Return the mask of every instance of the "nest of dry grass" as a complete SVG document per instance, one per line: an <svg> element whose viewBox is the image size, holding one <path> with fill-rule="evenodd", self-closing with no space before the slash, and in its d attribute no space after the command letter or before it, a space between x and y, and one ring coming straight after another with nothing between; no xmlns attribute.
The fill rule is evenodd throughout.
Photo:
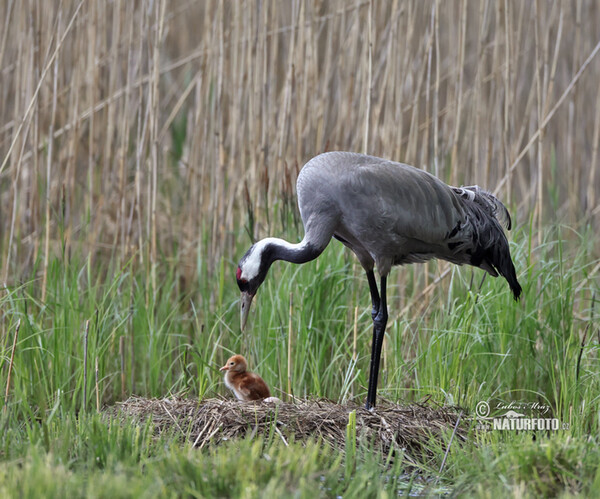
<svg viewBox="0 0 600 499"><path fill-rule="evenodd" d="M468 423L460 415L459 409L454 407L436 408L420 405L401 406L383 402L372 412L354 403L341 405L325 400L297 400L293 403L240 402L235 400L213 399L200 400L179 398L149 399L138 397L132 397L111 408L109 412L119 419L152 420L157 432L174 431L200 448L228 440L247 436L276 434L285 444L291 438L297 441L320 439L343 451L350 411L356 411L356 435L358 440L367 440L386 453L393 449L404 452L405 457L421 462L432 439L437 440L444 445L453 433L455 441L465 441Z"/></svg>

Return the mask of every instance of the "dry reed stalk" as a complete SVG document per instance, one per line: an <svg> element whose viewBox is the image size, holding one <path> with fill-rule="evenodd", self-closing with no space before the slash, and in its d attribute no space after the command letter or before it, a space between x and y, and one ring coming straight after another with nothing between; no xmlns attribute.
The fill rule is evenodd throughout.
<svg viewBox="0 0 600 499"><path fill-rule="evenodd" d="M135 331L133 325L134 304L133 301L133 285L130 292L130 299L129 312L127 321L130 339L130 383L131 393L135 393L136 389L135 380Z"/></svg>
<svg viewBox="0 0 600 499"><path fill-rule="evenodd" d="M511 197L511 191L510 172L508 171L510 154L508 144L510 141L511 129L509 126L511 111L510 105L511 103L512 91L510 82L511 64L511 44L512 27L511 23L512 17L509 10L510 4L505 0L503 9L504 13L504 22L506 46L505 49L504 85L505 99L504 99L503 132L502 131L503 143L504 159L503 163L504 167L507 171L508 177L506 197L508 203ZM489 173L489 166L485 173ZM487 174L485 182L487 183Z"/></svg>
<svg viewBox="0 0 600 499"><path fill-rule="evenodd" d="M119 340L119 348L120 370L121 392L121 397L125 399L126 389L126 384L125 361L125 337L120 335Z"/></svg>
<svg viewBox="0 0 600 499"><path fill-rule="evenodd" d="M71 222L73 215L79 210L76 210L73 201L75 197L77 163L82 145L81 146L79 138L80 132L80 121L76 118L80 115L81 96L80 92L70 92L69 105L70 110L69 119L74 125L74 132L67 138L67 157L64 178L64 209L63 218L61 222L61 228L64 232L64 254L68 259L71 254L71 246L74 227ZM73 88L79 88L85 80L85 76L80 66L74 71L73 78ZM82 51L80 43L77 50Z"/></svg>
<svg viewBox="0 0 600 499"><path fill-rule="evenodd" d="M566 138L567 141L565 147L568 154L571 157L577 153L575 139L576 135L577 97L577 88L570 95L568 110L568 118ZM582 38L581 34L582 16L582 6L583 0L577 0L575 7L574 43L573 48L571 73L575 73L581 62L581 42ZM567 178L567 188L569 204L569 219L574 219L577 211L579 185L578 176L572 175Z"/></svg>
<svg viewBox="0 0 600 499"><path fill-rule="evenodd" d="M313 14L309 5L302 3L300 7L298 26L298 45L303 52L303 56L294 67L293 72L293 96L298 103L301 111L290 117L291 130L290 135L294 144L291 154L290 160L295 161L301 161L302 140L303 124L309 104L309 101L307 89L313 78L312 69L314 66L314 54L313 50L314 36L311 23L306 22ZM326 78L326 71L323 76Z"/></svg>
<svg viewBox="0 0 600 499"><path fill-rule="evenodd" d="M99 383L99 374L98 359L96 356L95 361L95 386L96 402L96 406L97 412L100 412L100 404Z"/></svg>
<svg viewBox="0 0 600 499"><path fill-rule="evenodd" d="M543 114L544 118L548 114L550 106L550 98L553 93L555 82L560 46L561 46L564 20L564 13L563 4L560 2L560 11L556 37L555 40L554 55L552 59L552 64L550 70L544 109Z"/></svg>
<svg viewBox="0 0 600 499"><path fill-rule="evenodd" d="M373 78L372 75L373 70L372 67L372 60L373 40L372 25L373 11L372 0L369 0L368 6L367 23L367 73L366 96L366 108L364 124L364 131L362 151L367 154L369 150L369 124L371 112L371 106Z"/></svg>
<svg viewBox="0 0 600 499"><path fill-rule="evenodd" d="M10 390L10 385L13 367L14 363L14 359L21 322L19 318L16 325L13 343L11 350L11 354L8 368L6 388L5 391L4 408L4 412L6 412L8 403L8 398Z"/></svg>
<svg viewBox="0 0 600 499"><path fill-rule="evenodd" d="M87 45L87 66L86 73L87 99L93 107L97 100L97 95L99 86L98 75L98 70L95 63L96 57L96 49L97 27L99 23L97 8L97 2L89 2L89 8L88 15L91 21L87 25L89 42ZM94 187L95 146L96 126L96 118L94 113L92 113L89 120L87 171L87 215L93 227L95 222L94 199L95 194Z"/></svg>
<svg viewBox="0 0 600 499"><path fill-rule="evenodd" d="M422 60L419 64L419 69L416 78L415 90L413 94L413 98L411 108L411 117L408 135L408 140L406 152L406 161L410 163L416 163L417 149L419 129L420 96L424 79L424 63ZM417 37L421 34L416 34L416 29L413 28L411 17L412 10L409 9L409 20L408 18L409 27L407 36L407 40L411 40L415 37Z"/></svg>
<svg viewBox="0 0 600 499"><path fill-rule="evenodd" d="M89 328L90 320L88 319L85 324L84 335L84 355L83 378L83 402L82 404L84 413L86 411L87 403L87 378L88 356L88 342Z"/></svg>
<svg viewBox="0 0 600 499"><path fill-rule="evenodd" d="M355 306L354 310L353 331L353 340L352 355L352 359L355 363L356 362L357 358L357 345L358 323L358 306Z"/></svg>
<svg viewBox="0 0 600 499"><path fill-rule="evenodd" d="M455 119L454 134L450 166L451 167L450 178L451 184L456 185L458 176L457 169L459 135L462 122L461 121L462 112L464 68L465 62L466 36L466 30L467 8L466 0L462 0L462 6L460 10L460 14L459 51L457 64L459 69L458 72L458 81L456 89L456 93L455 102L456 100L455 111L456 115Z"/></svg>
<svg viewBox="0 0 600 499"><path fill-rule="evenodd" d="M275 171L281 170L285 163L284 154L284 145L287 145L287 141L289 134L291 116L289 111L294 91L293 85L295 74L295 66L294 66L297 32L303 32L300 29L294 29L290 34L290 41L288 57L289 62L286 73L285 82L282 99L283 111L279 119L279 132L277 152L275 159L277 167ZM302 10L298 4L298 0L292 1L292 26L296 28L300 23L301 14Z"/></svg>
<svg viewBox="0 0 600 499"><path fill-rule="evenodd" d="M460 411L457 417L456 422L445 452L439 471L438 475L436 478L436 483L441 475L445 465L451 445L457 432L462 415L462 411Z"/></svg>
<svg viewBox="0 0 600 499"><path fill-rule="evenodd" d="M112 152L113 150L114 134L107 134L104 141L102 157L102 164L100 180L101 191L104 193L118 192L118 187L114 188L114 182L118 179L117 175L107 175L111 170L111 164L114 159ZM113 33L121 33L121 20L123 17L121 10L122 5L120 1L113 6L112 17L112 23L107 20L106 25ZM105 114L106 118L106 127L110 130L116 129L115 122L116 106L112 103L107 106ZM113 43L107 48L108 53L106 57L107 63L111 68L116 67L118 63L117 44ZM109 71L108 78L108 94L111 95L117 90L117 71ZM112 194L107 194L107 204L112 205L111 201ZM118 235L118 230L114 230L116 238ZM102 152L102 146L97 149ZM106 3L102 7L107 8ZM120 119L118 123L123 123Z"/></svg>
<svg viewBox="0 0 600 499"><path fill-rule="evenodd" d="M120 121L123 125L123 132L118 156L119 172L119 187L118 189L120 201L116 218L116 226L114 246L120 248L120 257L121 261L125 260L130 251L130 223L128 223L132 213L127 214L128 196L126 195L127 187L127 182L126 180L128 159L127 154L130 148L131 124L130 110L132 94L131 90L132 78L131 64L133 52L133 22L132 17L133 4L127 1L127 9L124 16L124 25L126 25L124 36L126 40L126 48L128 56L128 61L126 67L125 88L123 104L120 116ZM119 239L122 243L119 246ZM115 95L112 91L110 95Z"/></svg>
<svg viewBox="0 0 600 499"><path fill-rule="evenodd" d="M216 73L217 73L216 96L215 100L216 110L216 117L215 121L217 128L215 136L215 155L217 167L216 183L217 187L216 192L216 216L214 219L214 244L212 252L214 261L219 263L222 259L222 253L224 229L225 183L225 150L224 145L226 129L224 125L224 91L223 86L224 76L225 44L225 21L224 2L218 3L218 10L216 18L218 21L217 35L219 44L219 48Z"/></svg>
<svg viewBox="0 0 600 499"><path fill-rule="evenodd" d="M591 166L587 183L587 188L586 197L587 207L592 207L596 206L596 180L595 178L597 169L600 168L600 164L598 160L598 153L600 138L600 87L596 99L596 106L595 104L596 114L594 124L594 128L592 144Z"/></svg>
<svg viewBox="0 0 600 499"><path fill-rule="evenodd" d="M535 0L535 10L536 14L534 23L535 43L535 81L537 109L537 119L539 132L537 143L537 176L536 181L537 189L536 202L534 216L537 222L538 233L537 240L539 246L543 234L541 233L543 198L543 149L544 127L541 125L543 121L543 87L541 74L543 66L542 57L540 46L542 44L539 23L539 0Z"/></svg>
<svg viewBox="0 0 600 499"><path fill-rule="evenodd" d="M157 253L157 221L156 216L157 208L158 186L159 154L159 125L158 121L160 113L159 73L160 63L160 50L162 43L166 4L164 0L155 3L154 21L157 28L153 41L152 62L152 70L153 74L150 97L150 103L152 110L150 117L151 159L151 179L149 191L149 206L151 206L150 217L150 250L149 259L152 294L156 293L157 285L156 279ZM122 380L124 387L124 376Z"/></svg>
<svg viewBox="0 0 600 499"><path fill-rule="evenodd" d="M18 182L20 174L20 166L17 167L13 173L12 184L12 206L10 227L6 258L3 275L3 283L7 282L10 269L14 236L17 225L18 207ZM26 141L24 139L20 151L19 158L17 159L18 165L21 165L21 159L23 154Z"/></svg>
<svg viewBox="0 0 600 499"><path fill-rule="evenodd" d="M439 0L435 0L434 21L434 25L433 34L435 42L435 80L433 94L433 109L432 113L433 119L433 147L434 175L439 176L439 163L440 159L439 152L439 121L440 67L441 52L440 50L439 17L440 4Z"/></svg>
<svg viewBox="0 0 600 499"><path fill-rule="evenodd" d="M380 127L388 128L393 121L394 114L387 109L385 105L390 98L390 94L395 92L394 77L396 71L397 59L394 52L394 48L397 35L397 22L391 22L386 27L385 31L381 34L378 46L381 53L381 58L386 60L381 69L378 68L382 65L378 64L375 72L381 74L379 89L379 96L376 100L375 110L372 114L371 122L377 125L376 130ZM382 155L386 150L393 158L394 148L395 144L392 143L389 136L382 136L376 132L371 134L373 143L372 150L373 154ZM398 1L394 0L391 4L389 15L390 19L396 19L398 14ZM372 100L374 91L373 80L370 81L370 92ZM380 21L375 18L376 26Z"/></svg>
<svg viewBox="0 0 600 499"><path fill-rule="evenodd" d="M431 94L434 89L431 82L432 78L432 65L433 53L436 39L435 24L437 3L433 1L431 8L427 48L426 47L427 61L426 72L425 97L425 119L426 123L432 123L436 118L431 113ZM427 126L423 134L421 152L422 164L426 165L425 168L429 170L429 166L430 132L431 127ZM427 280L427 272L426 277Z"/></svg>
<svg viewBox="0 0 600 499"><path fill-rule="evenodd" d="M45 228L43 273L41 295L41 301L45 302L47 283L48 266L50 258L50 252L49 247L51 222L50 217L51 195L52 189L51 189L53 154L53 149L54 141L50 139L48 145L46 168L46 173ZM59 57L57 53L57 57L54 60L54 65L52 85L52 106L50 116L50 121L48 137L52 138L55 124L57 101L57 95L58 67ZM62 11L58 12L58 29L60 33L62 15Z"/></svg>
<svg viewBox="0 0 600 499"><path fill-rule="evenodd" d="M0 43L0 67L3 67L3 60L9 31L8 28L8 24L11 18L12 11L15 3L11 1L8 4L7 10L5 13L3 34Z"/></svg>
<svg viewBox="0 0 600 499"><path fill-rule="evenodd" d="M436 115L430 116L430 92L436 90L432 87L431 80L433 49L436 42L436 34L435 27L437 2L432 4L427 45L426 51L427 55L426 84L425 106L426 122L430 123L437 120ZM430 148L429 139L429 131L430 127L426 127L422 142L422 148L421 157L426 169L429 171L429 156L428 152ZM429 283L430 263L426 262L424 266L424 287L427 287ZM437 159L435 156L434 159L437 165Z"/></svg>
<svg viewBox="0 0 600 499"><path fill-rule="evenodd" d="M288 337L287 360L287 388L288 400L291 400L293 398L292 385L292 350L293 328L292 324L293 314L293 295L290 291L289 306L288 329Z"/></svg>

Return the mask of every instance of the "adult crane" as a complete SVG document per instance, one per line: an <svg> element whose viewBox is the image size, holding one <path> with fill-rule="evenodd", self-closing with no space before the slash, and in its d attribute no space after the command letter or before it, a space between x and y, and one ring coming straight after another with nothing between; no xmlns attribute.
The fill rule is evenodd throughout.
<svg viewBox="0 0 600 499"><path fill-rule="evenodd" d="M386 300L386 280L392 266L425 261L436 257L459 265L466 264L481 268L496 278L500 273L507 281L516 301L521 292L501 222L510 230L511 222L508 210L495 196L475 186L457 188L449 186L427 172L407 165L376 157L348 152L327 152L314 157L300 171L297 181L298 204L305 231L304 239L295 245L279 238L265 238L252 245L240 260L236 274L237 282L241 292L241 328L245 326L252 301L273 262L279 260L300 264L313 260L321 254L333 236L354 252L366 273L372 302L373 334L368 391L366 403L367 410L375 406L380 357L388 316ZM375 265L380 277L380 286L378 291L374 270Z"/></svg>

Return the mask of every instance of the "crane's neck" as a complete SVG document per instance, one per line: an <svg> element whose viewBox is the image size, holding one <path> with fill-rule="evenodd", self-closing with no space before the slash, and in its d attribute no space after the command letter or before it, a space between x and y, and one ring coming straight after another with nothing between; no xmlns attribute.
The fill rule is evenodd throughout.
<svg viewBox="0 0 600 499"><path fill-rule="evenodd" d="M275 260L282 260L297 264L301 264L315 259L324 249L318 248L305 239L297 244L290 243L282 239L269 237L261 240L254 244L243 257L240 263L240 274L237 279L243 278L247 281L251 281L258 277L261 283L271 265Z"/></svg>
<svg viewBox="0 0 600 499"><path fill-rule="evenodd" d="M305 239L299 243L294 244L278 238L266 238L258 243L265 241L265 256L271 263L276 260L282 260L298 264L305 263L314 259L323 251L317 248Z"/></svg>

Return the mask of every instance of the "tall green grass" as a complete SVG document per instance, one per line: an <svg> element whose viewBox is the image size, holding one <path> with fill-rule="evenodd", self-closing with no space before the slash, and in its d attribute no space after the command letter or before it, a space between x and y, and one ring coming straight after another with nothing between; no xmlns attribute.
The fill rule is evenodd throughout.
<svg viewBox="0 0 600 499"><path fill-rule="evenodd" d="M155 440L151 426L110 422L96 416L96 395L102 408L133 394L151 397L178 395L188 397L230 396L217 369L232 352L243 353L276 394L284 399L288 381L288 344L291 340L291 385L294 396L364 401L371 336L370 300L366 281L352 254L334 241L316 261L300 266L277 261L256 297L247 331L239 332L238 292L234 278L236 259L250 242L241 233L234 254L222 261L209 281L201 271L194 294L182 292L175 262L165 259L156 268L158 287L153 288L150 275L133 261L111 266L74 256L57 258L50 263L46 300L42 302L35 266L21 283L4 288L0 301L5 334L0 339L0 387L6 386L17 320L21 322L7 399L2 398L0 449L3 464L0 483L7 495L67 494L132 496L149 489L148 496L168 496L172 490L203 495L258 495L262 489L289 495L372 495L420 490L426 494L454 490L485 496L487 490L516 493L531 473L538 477L527 493L592 490L600 460L593 435L599 433L599 332L596 299L599 290L593 233L559 226L545 230L542 246L535 246L529 230L516 231L511 248L524 291L521 302L515 303L504 280L487 277L477 269L453 267L430 294L422 295L420 282L427 271L429 282L443 274L443 263L395 269L389 291L390 314L378 396L399 403L421 402L460 405L468 418L480 400L539 402L550 406L554 417L569 425L569 430L542 435L490 432L466 444L454 443L444 469L438 472L448 442L431 442L430 459L416 467L395 456L381 456L365 447L353 450L351 463L315 444L285 448L273 441L240 442L207 451L192 451L171 435ZM280 236L297 241L300 231L290 212ZM259 466L243 476L231 477L230 467ZM358 306L356 363L353 359L354 307ZM272 463L271 458L292 464L292 472ZM320 454L315 466L302 457ZM83 338L89 320L87 350Z"/></svg>
<svg viewBox="0 0 600 499"><path fill-rule="evenodd" d="M169 436L153 437L148 425L139 428L133 425L110 424L96 416L77 419L71 418L50 426L29 438L32 443L9 449L6 463L0 469L0 494L4 497L219 497L330 497L343 494L352 497L373 497L379 494L395 494L397 490L422 487L422 483L413 485L407 482L402 459L388 462L387 468L382 468L380 460L371 458L367 446L358 449L356 466L351 477L344 478L344 456L314 440L303 445L291 441L286 447L282 442L267 438L247 439L200 451L178 442Z"/></svg>
<svg viewBox="0 0 600 499"><path fill-rule="evenodd" d="M256 497L266 491L277 495L370 496L404 493L440 493L548 495L591 491L600 482L598 445L600 376L598 371L599 325L596 301L599 289L593 232L557 226L546 229L538 247L529 226L514 233L511 248L523 290L522 301L515 303L505 282L468 267L451 267L447 274L444 264L415 265L393 270L389 292L390 314L378 396L399 403L459 404L468 422L479 400L532 401L551 406L553 416L570 427L551 434L505 432L471 433L469 443L455 442L441 472L440 468L450 440L430 443L429 458L421 463L405 462L401 455L382 456L363 443L345 457L314 442L306 448L292 442L289 448L268 435L265 440L232 442L219 449L191 450L176 433L155 438L151 425L106 420L97 415L96 396L102 408L134 394L145 396L230 397L217 369L232 352L242 352L280 398L286 397L288 378L288 344L291 340L291 386L294 396L364 401L372 329L368 285L352 253L334 241L317 260L301 266L276 261L255 300L246 332L239 332L239 293L234 280L236 261L251 242L240 228L234 252L210 270L199 254L199 276L192 293L181 285L177 261L164 258L156 268L157 287L153 287L147 267L134 257L120 264L63 256L49 262L46 298L42 303L36 265L18 284L5 287L0 299L5 334L0 339L0 387L6 387L16 325L20 320L9 389L0 414L0 491L3 496L134 496L165 497L176 494ZM301 228L290 209L272 232L293 241L301 238ZM422 293L424 275L431 282L444 275L430 293ZM353 360L354 311L357 306L357 359ZM89 320L87 350L83 337Z"/></svg>
<svg viewBox="0 0 600 499"><path fill-rule="evenodd" d="M364 397L371 336L371 321L367 283L349 251L333 241L320 258L301 267L277 261L255 299L247 332L239 333L238 293L233 276L236 262L224 260L212 281L199 282L197 294L180 293L174 265L167 261L158 269L161 286L151 293L148 274L126 262L121 268L92 268L89 260L52 261L46 302L40 303L39 282L33 278L4 290L1 300L6 333L2 339L1 382L5 387L16 322L21 320L7 407L35 417L58 406L69 412L96 407L95 366L98 362L98 389L101 402L106 405L132 393L149 396L179 393L203 397L225 392L217 369L232 352L243 353L278 393L287 389L288 342L292 341L292 392L298 396L322 396L337 400ZM400 289L402 283L390 286L390 314L380 389L382 397L409 402L430 396L438 402L473 406L479 397L531 398L551 404L563 418L583 418L587 432L598 422L590 415L599 387L594 367L598 357L598 323L593 301L598 294L598 278L589 275L594 265L591 234L578 235L571 251L564 250L559 228L546 233L544 245L531 249L523 231L511 247L525 292L520 303L514 302L503 279L483 278L483 271L455 267L415 317L409 304L416 298L409 286L424 269L417 266L402 269L408 290ZM357 363L353 363L354 306L358 306ZM89 320L87 369L84 373L84 329ZM406 314L399 316L399 308L408 302ZM285 236L293 240L299 237L290 230Z"/></svg>

